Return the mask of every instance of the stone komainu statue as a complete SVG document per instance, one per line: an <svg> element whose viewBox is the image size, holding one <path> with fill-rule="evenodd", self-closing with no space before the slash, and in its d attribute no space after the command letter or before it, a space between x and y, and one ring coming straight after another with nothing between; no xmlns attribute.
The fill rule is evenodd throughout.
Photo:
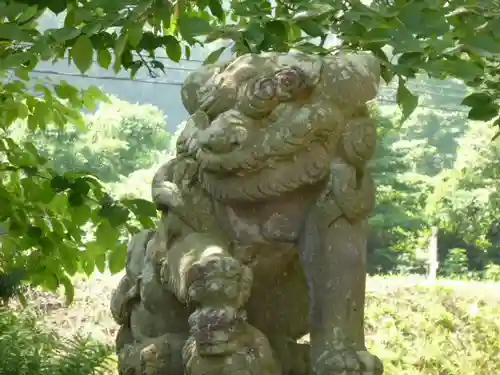
<svg viewBox="0 0 500 375"><path fill-rule="evenodd" d="M366 350L363 328L365 287L365 222L374 205L374 186L366 165L376 147L376 129L365 104L376 96L379 83L379 63L370 55L342 55L323 58L297 54L269 53L244 55L225 64L206 66L188 76L182 90L183 102L190 115L177 142L177 156L159 169L153 180L152 197L162 215L157 230L138 233L130 242L126 271L112 297L111 310L120 329L116 340L120 375L332 375L349 374L378 375L383 373L382 362ZM311 343L300 343L299 339L309 333Z"/></svg>

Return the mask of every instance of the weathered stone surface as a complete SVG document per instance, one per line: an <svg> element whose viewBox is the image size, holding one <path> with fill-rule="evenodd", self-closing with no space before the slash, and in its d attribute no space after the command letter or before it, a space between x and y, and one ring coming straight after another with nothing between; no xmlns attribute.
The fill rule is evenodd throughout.
<svg viewBox="0 0 500 375"><path fill-rule="evenodd" d="M121 329L116 340L122 375L244 374L254 375L378 375L383 373L382 362L366 351L363 329L365 285L366 218L374 207L374 186L366 165L374 153L376 142L376 124L369 118L366 102L376 97L379 81L379 64L371 55L346 55L330 57L269 53L258 55L244 55L226 64L206 66L188 77L182 91L183 102L191 115L177 141L177 155L158 170L152 185L152 197L162 215L157 230L140 232L130 243L126 274L116 289L111 302L111 310ZM311 344L297 343L298 339L309 332Z"/></svg>

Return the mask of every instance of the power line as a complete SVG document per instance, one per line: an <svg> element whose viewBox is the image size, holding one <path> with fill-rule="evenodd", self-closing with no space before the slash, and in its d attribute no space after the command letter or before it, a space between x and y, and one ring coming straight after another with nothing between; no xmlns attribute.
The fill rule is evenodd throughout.
<svg viewBox="0 0 500 375"><path fill-rule="evenodd" d="M416 82L412 82L409 86L414 86L418 88L426 89L433 88L437 87L424 83ZM463 91L459 89L450 87L436 86L443 91L453 92L459 95L463 94ZM192 71L197 70L191 68L179 67L169 65L164 68L168 69L186 71ZM173 61L166 56L155 56L154 59L156 60ZM181 59L178 61L195 62L200 63L204 63L204 60L200 60L194 59L195 60L187 59ZM392 83L391 85L387 85L388 88L396 89ZM462 99L464 96L451 96L458 99ZM436 95L433 91L431 94ZM445 95L449 97L449 94Z"/></svg>
<svg viewBox="0 0 500 375"><path fill-rule="evenodd" d="M463 99L463 91L459 89L450 87L437 86L438 88L451 93L452 92L457 94L460 96L451 95L452 98ZM413 82L409 85L426 90L431 88L435 90L436 86L432 86L428 84L417 82ZM182 67L178 67L169 65L164 67L167 69L183 71L195 71L196 69ZM167 57L163 56L155 56L154 59L158 60L173 61ZM179 61L189 61L193 62L204 63L204 60L194 60L182 59ZM391 89L396 90L395 84L391 84L386 86L386 87ZM439 94L432 92L421 92L433 95L439 95ZM450 97L447 93L445 96Z"/></svg>
<svg viewBox="0 0 500 375"><path fill-rule="evenodd" d="M415 82L411 82L409 86L410 91L415 91L415 93L420 95L424 94L444 97L456 99L462 101L465 92L457 88L438 86L440 85L432 86L425 83ZM192 72L197 70L197 68L189 68L178 66L166 65L168 66L164 66L165 70L172 70L177 71ZM78 74L73 75L75 76L82 77L86 77L94 79L104 79L111 80L116 77L102 76L98 77L94 77ZM152 60L161 60L173 62L168 56L155 56ZM393 83L381 88L381 90L388 89L393 91L398 90L394 83ZM202 63L204 63L204 60L192 59L185 59L181 58L179 61ZM130 79L131 80L144 83L154 83L159 84L156 82L143 80L141 79ZM434 91L437 88L448 93L442 94ZM50 71L53 73L46 73L49 74L59 74L63 72ZM135 56L141 58L140 54L134 53ZM174 85L182 85L182 83L175 82ZM118 77L121 80L127 80L127 78ZM94 61L95 64L98 64L98 61ZM452 92L457 95L451 94ZM70 74L69 72L64 74ZM418 90L411 90L416 89Z"/></svg>
<svg viewBox="0 0 500 375"><path fill-rule="evenodd" d="M126 81L144 83L152 84L167 85L182 86L183 84L182 82L166 81L147 80L141 79L135 79L123 77L109 76L97 76L72 73L64 72L60 72L49 70L36 69L32 71L35 73L53 75L74 77L79 78L92 79L103 80L122 81Z"/></svg>
<svg viewBox="0 0 500 375"><path fill-rule="evenodd" d="M77 74L75 73L59 72L51 70L33 70L34 73L53 75L74 77L88 79L119 81L134 82L151 84L171 86L177 86L181 87L183 84L182 82L150 80L126 78L127 77L105 76L98 76ZM468 111L457 108L441 107L425 105L421 104L419 108L438 110L445 112L452 113L467 113ZM384 98L377 98L377 101L388 104L397 105L397 101ZM437 94L430 92L420 91L422 92L414 92L420 94L428 94L433 95L450 97L449 95L445 95Z"/></svg>
<svg viewBox="0 0 500 375"><path fill-rule="evenodd" d="M463 110L458 108L442 107L432 106L421 104L419 104L417 108L422 108L427 109L436 110L449 113L460 113L467 114L468 112L467 110ZM388 99L380 98L378 98L375 100L381 103L394 105L398 105L397 101Z"/></svg>
<svg viewBox="0 0 500 375"><path fill-rule="evenodd" d="M58 72L53 70L48 70L38 69L33 71L33 72L41 74L58 75L92 79L103 80L127 81L131 81L143 83L160 84L168 84L177 86L181 86L184 84L181 82L167 81L147 80L135 78L122 77L110 76L95 76L86 74L82 74L65 72ZM423 90L415 90L414 92L419 95L425 95L423 94L459 99L463 99L463 96L456 96L448 94L444 94L436 93L431 91ZM168 67L167 69L187 71L190 72L196 71L196 69L183 68L179 67L172 68ZM380 90L389 90L394 91L395 87L387 86Z"/></svg>

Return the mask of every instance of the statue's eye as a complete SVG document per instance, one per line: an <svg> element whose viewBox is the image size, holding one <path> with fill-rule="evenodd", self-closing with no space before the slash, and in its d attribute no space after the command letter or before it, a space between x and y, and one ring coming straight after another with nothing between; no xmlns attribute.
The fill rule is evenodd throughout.
<svg viewBox="0 0 500 375"><path fill-rule="evenodd" d="M252 81L248 82L244 95L240 99L238 106L241 111L246 115L253 118L262 118L268 115L274 108L278 102L276 99L276 83L273 77L265 77Z"/></svg>
<svg viewBox="0 0 500 375"><path fill-rule="evenodd" d="M300 73L296 69L292 68L288 68L277 72L276 76L276 80L280 87L284 88L288 88L292 89L301 85L302 78Z"/></svg>
<svg viewBox="0 0 500 375"><path fill-rule="evenodd" d="M295 67L287 67L277 71L274 77L277 94L280 100L290 100L301 96L306 93L309 89L305 73L299 68Z"/></svg>
<svg viewBox="0 0 500 375"><path fill-rule="evenodd" d="M250 86L250 92L249 94L257 99L262 101L271 100L275 97L276 93L275 81L271 78L264 78L256 81Z"/></svg>

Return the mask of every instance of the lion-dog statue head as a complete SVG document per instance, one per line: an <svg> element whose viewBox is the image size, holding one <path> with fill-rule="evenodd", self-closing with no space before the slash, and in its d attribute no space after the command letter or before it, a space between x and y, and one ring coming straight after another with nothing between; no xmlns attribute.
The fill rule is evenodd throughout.
<svg viewBox="0 0 500 375"><path fill-rule="evenodd" d="M375 97L379 82L379 62L370 55L351 55L320 57L299 54L265 53L260 55L250 54L244 55L224 64L206 66L188 76L182 89L183 103L191 115L177 141L177 156L194 158L199 164L200 179L206 191L219 200L231 200L250 201L275 197L325 178L329 172L329 165L350 119L356 116L356 112L366 107L365 103Z"/></svg>

